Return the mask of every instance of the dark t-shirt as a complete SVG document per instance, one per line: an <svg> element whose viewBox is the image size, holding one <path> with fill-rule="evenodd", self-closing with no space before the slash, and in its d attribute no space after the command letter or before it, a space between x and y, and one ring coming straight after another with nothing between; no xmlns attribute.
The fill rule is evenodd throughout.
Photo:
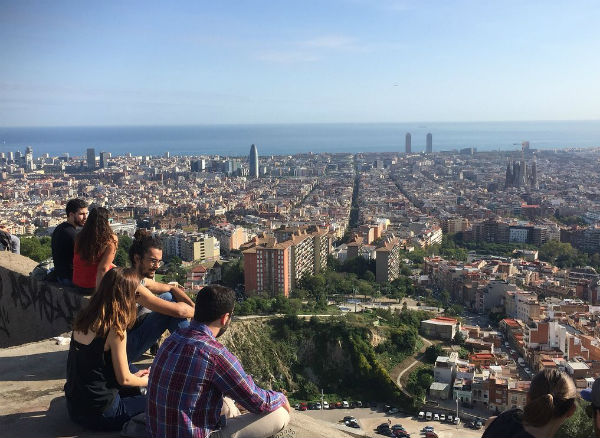
<svg viewBox="0 0 600 438"><path fill-rule="evenodd" d="M76 232L76 228L68 222L63 222L54 229L51 241L52 254L56 276L60 278L72 280L73 272L73 264L74 248Z"/></svg>
<svg viewBox="0 0 600 438"><path fill-rule="evenodd" d="M487 428L481 438L505 438L509 437L514 438L536 438L523 428L522 417L523 411L519 409L511 409L500 414Z"/></svg>

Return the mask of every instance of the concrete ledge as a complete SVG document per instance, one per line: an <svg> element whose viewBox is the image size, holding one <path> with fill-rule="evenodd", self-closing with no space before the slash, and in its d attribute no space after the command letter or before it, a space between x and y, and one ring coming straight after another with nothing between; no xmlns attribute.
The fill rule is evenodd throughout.
<svg viewBox="0 0 600 438"><path fill-rule="evenodd" d="M72 321L81 307L87 302L88 298L78 294L74 289L63 287L55 283L37 281L29 276L29 272L37 265L34 260L1 250L0 255L0 344L1 348L23 344L53 337L70 330Z"/></svg>

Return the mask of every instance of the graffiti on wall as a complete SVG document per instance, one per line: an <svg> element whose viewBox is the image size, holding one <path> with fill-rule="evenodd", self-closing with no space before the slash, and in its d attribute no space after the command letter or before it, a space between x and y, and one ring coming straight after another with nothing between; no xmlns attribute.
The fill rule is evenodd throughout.
<svg viewBox="0 0 600 438"><path fill-rule="evenodd" d="M13 345L40 339L50 336L52 331L69 328L74 317L80 309L85 298L75 293L69 292L55 283L42 282L7 269L0 267L0 346Z"/></svg>

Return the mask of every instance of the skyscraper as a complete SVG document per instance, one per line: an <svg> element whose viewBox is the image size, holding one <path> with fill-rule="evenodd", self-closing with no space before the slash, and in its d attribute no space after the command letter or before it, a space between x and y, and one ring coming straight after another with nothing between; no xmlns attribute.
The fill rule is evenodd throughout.
<svg viewBox="0 0 600 438"><path fill-rule="evenodd" d="M87 151L87 165L88 169L95 169L96 165L96 161L95 150L94 148L88 148Z"/></svg>
<svg viewBox="0 0 600 438"><path fill-rule="evenodd" d="M430 133L429 132L426 136L426 152L427 154L431 154L432 152L432 134Z"/></svg>
<svg viewBox="0 0 600 438"><path fill-rule="evenodd" d="M249 159L250 177L254 178L258 178L259 174L259 164L257 148L253 143L250 150Z"/></svg>
<svg viewBox="0 0 600 438"><path fill-rule="evenodd" d="M106 152L102 151L104 152L100 152L100 168L106 168L108 164L108 158L112 157L111 156L110 152Z"/></svg>
<svg viewBox="0 0 600 438"><path fill-rule="evenodd" d="M405 140L405 152L406 154L410 154L411 152L411 135L410 133L406 133Z"/></svg>

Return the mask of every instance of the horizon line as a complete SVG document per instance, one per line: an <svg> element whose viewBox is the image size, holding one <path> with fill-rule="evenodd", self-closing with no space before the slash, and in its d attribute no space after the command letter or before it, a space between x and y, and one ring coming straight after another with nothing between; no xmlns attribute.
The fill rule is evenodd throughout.
<svg viewBox="0 0 600 438"><path fill-rule="evenodd" d="M393 121L371 122L262 122L252 123L248 122L236 123L196 123L174 124L122 124L88 125L87 124L77 125L0 125L0 129L23 129L68 128L129 128L138 127L142 128L163 127L197 127L220 126L279 126L302 125L385 125L408 124L470 124L499 123L537 123L544 122L548 123L553 122L600 122L600 119L533 119L529 120L485 120L463 121L427 121L423 120L417 121Z"/></svg>

